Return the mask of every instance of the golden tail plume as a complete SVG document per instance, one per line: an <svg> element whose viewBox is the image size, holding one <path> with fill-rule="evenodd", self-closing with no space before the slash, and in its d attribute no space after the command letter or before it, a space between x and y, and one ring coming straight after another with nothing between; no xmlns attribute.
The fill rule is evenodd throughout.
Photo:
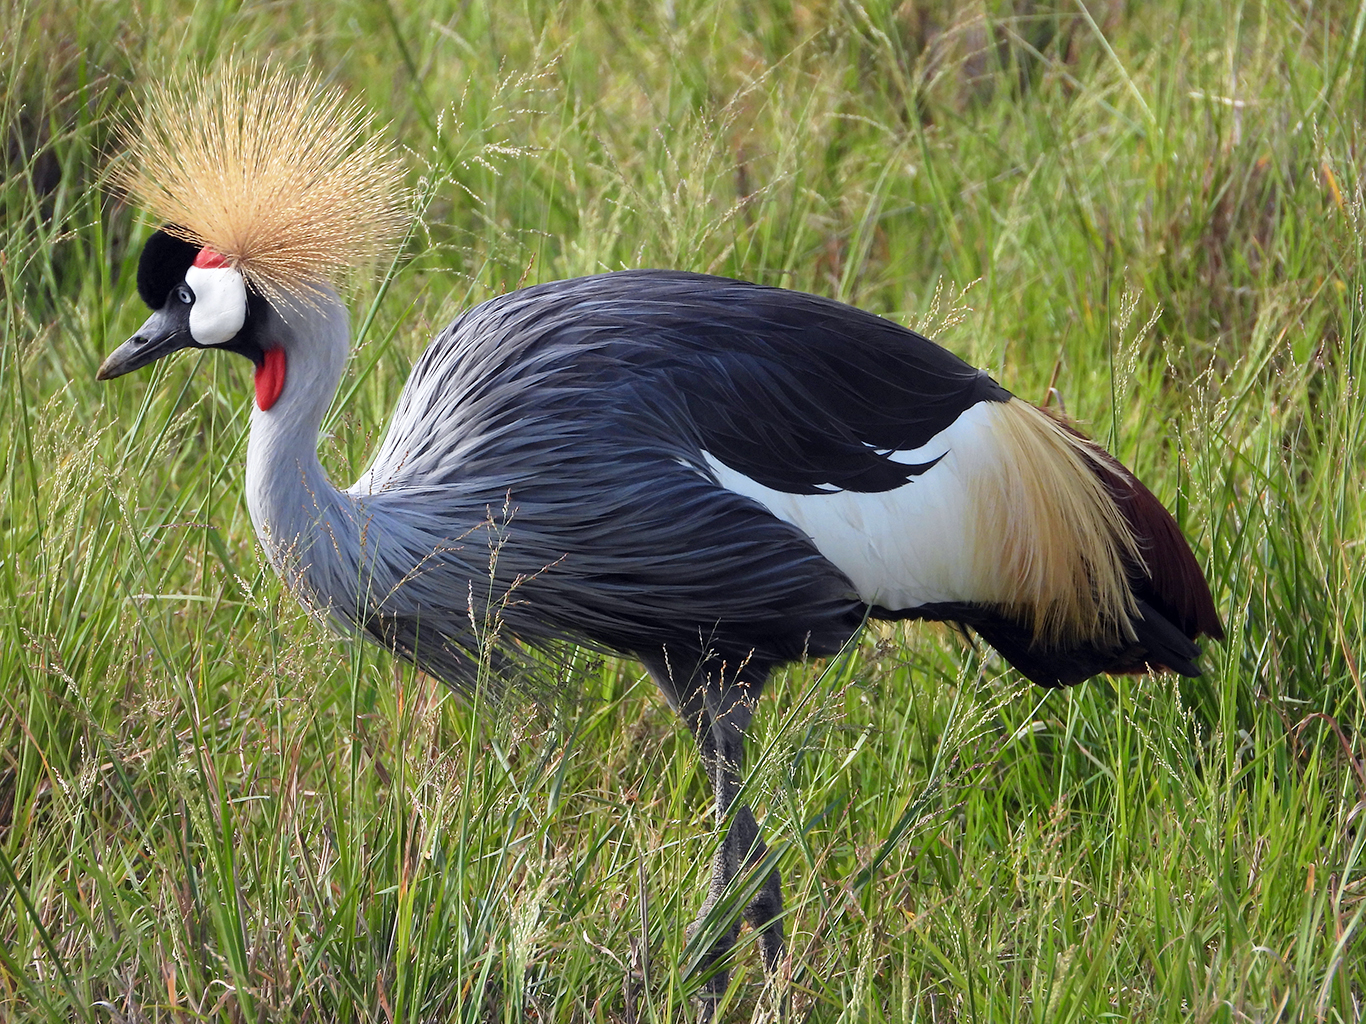
<svg viewBox="0 0 1366 1024"><path fill-rule="evenodd" d="M994 580L1005 612L1032 626L1036 645L1061 646L1083 639L1107 642L1133 637L1130 622L1135 609L1127 566L1142 566L1142 557L1126 519L1101 478L1113 469L1093 445L1068 430L1044 412L1017 398L994 406L993 436L1000 450L991 470L976 485L976 537L973 572L979 579Z"/></svg>

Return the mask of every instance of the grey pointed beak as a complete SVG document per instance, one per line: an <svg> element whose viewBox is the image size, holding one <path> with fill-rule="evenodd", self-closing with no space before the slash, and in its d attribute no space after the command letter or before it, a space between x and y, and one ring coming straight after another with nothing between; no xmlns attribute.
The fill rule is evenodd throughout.
<svg viewBox="0 0 1366 1024"><path fill-rule="evenodd" d="M171 353L187 347L197 347L184 318L173 318L162 309L152 314L132 337L108 355L97 372L96 378L103 382L141 368Z"/></svg>

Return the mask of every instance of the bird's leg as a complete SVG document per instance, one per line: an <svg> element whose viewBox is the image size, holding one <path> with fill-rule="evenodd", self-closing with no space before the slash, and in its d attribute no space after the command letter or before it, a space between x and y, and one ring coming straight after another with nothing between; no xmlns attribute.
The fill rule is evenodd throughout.
<svg viewBox="0 0 1366 1024"><path fill-rule="evenodd" d="M770 972L776 969L784 947L782 913L781 876L775 867L744 909L745 920L759 933L759 943L765 969ZM725 885L736 875L738 866L748 869L760 864L768 854L750 807L744 805L734 809L729 830L722 844L723 849L729 848L729 864L737 866L730 871ZM717 757L713 784L717 797L716 815L719 826L723 823L740 785L740 772L743 762L743 726L731 729L732 749L723 746ZM712 718L712 732L716 733L718 724L724 727L725 719ZM744 717L747 726L751 711L746 707ZM718 883L714 875L712 886L714 892Z"/></svg>
<svg viewBox="0 0 1366 1024"><path fill-rule="evenodd" d="M718 750L717 733L725 730L715 728L711 715L704 712L696 732L703 764L714 792L714 809L718 827L723 826L727 812L738 790L738 773ZM689 939L698 931L736 873L738 862L734 841L737 830L733 827L722 838L714 853L709 889L696 919L687 931ZM714 1012L714 1005L726 990L729 978L727 970L717 970L705 982L700 996L703 1020L709 1020ZM738 934L739 922L733 921L706 952L699 963L704 973L731 949Z"/></svg>
<svg viewBox="0 0 1366 1024"><path fill-rule="evenodd" d="M723 672L707 673L707 666L686 656L676 665L662 652L642 659L657 685L693 731L715 798L714 807L718 828L724 827L740 788L744 733L751 721L753 706L767 675L767 669L750 662L727 681ZM742 867L748 867L762 861L768 855L752 813L747 806L737 808L714 856L708 893L696 920L687 931L691 939ZM781 960L784 948L780 873L775 868L743 911L743 916L759 933L759 943L766 971L772 974ZM701 997L701 1019L709 1021L728 984L728 972L715 972L705 984ZM733 947L738 931L738 922L732 923L703 956L700 967L708 970Z"/></svg>
<svg viewBox="0 0 1366 1024"><path fill-rule="evenodd" d="M731 809L740 788L744 733L751 719L753 702L751 688L742 677L732 685L719 687L707 686L703 694L705 712L699 718L696 731L703 762L713 786L717 826L724 827L729 814L730 824L717 849L713 862L709 891L692 931L698 929L742 868L749 868L763 861L768 852L749 806ZM766 972L771 974L776 968L784 951L780 873L774 868L743 911L744 919L759 932L759 944ZM738 921L728 928L703 958L702 967L709 968L733 946L738 930ZM720 970L705 985L702 997L704 1004L718 1001L728 984L728 973Z"/></svg>

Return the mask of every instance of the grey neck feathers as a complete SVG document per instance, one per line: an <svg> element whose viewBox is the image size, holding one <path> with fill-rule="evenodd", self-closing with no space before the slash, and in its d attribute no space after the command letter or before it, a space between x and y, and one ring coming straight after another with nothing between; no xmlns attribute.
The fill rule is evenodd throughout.
<svg viewBox="0 0 1366 1024"><path fill-rule="evenodd" d="M355 591L354 558L358 540L357 511L354 500L336 489L327 478L318 460L317 449L322 420L340 384L350 343L347 312L334 292L330 289L306 302L298 299L271 305L257 338L264 348L283 347L286 357L285 384L278 399L269 411L253 406L246 469L246 497L254 527L271 563L293 589L303 588L304 596L329 602ZM347 590L335 589L349 578Z"/></svg>

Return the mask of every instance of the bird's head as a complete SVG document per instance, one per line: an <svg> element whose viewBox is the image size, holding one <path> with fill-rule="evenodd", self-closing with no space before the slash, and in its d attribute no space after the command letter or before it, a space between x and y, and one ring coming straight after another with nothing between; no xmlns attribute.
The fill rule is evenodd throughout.
<svg viewBox="0 0 1366 1024"><path fill-rule="evenodd" d="M300 76L228 59L202 79L154 83L139 115L121 131L126 151L113 167L114 186L165 226L151 236L142 253L137 274L138 292L154 312L135 335L108 356L97 373L102 381L125 374L182 348L214 348L244 355L255 363L257 405L268 410L282 393L289 331L278 329L281 319L300 321L335 300L333 287L344 273L390 253L407 218L408 194L402 186L402 169L392 149L372 129L370 115L313 76ZM199 112L193 120L182 115L187 108Z"/></svg>
<svg viewBox="0 0 1366 1024"><path fill-rule="evenodd" d="M140 296L153 312L135 334L106 358L96 376L105 381L143 367L183 348L215 349L238 354L252 360L256 370L256 401L261 410L269 410L283 389L285 354L281 347L262 347L256 330L266 299L250 287L242 272L227 258L207 246L199 246L163 229L154 233L144 247L138 267L137 284Z"/></svg>

